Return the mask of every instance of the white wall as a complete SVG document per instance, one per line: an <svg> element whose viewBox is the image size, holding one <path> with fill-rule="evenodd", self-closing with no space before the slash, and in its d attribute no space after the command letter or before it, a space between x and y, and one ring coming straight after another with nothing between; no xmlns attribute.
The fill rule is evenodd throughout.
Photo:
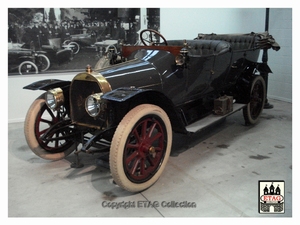
<svg viewBox="0 0 300 225"><path fill-rule="evenodd" d="M273 73L269 75L268 95L269 97L285 101L292 102L292 9L291 8L287 9L270 9L270 26L269 32L275 37L279 44L280 44L281 48L278 52L274 51L269 51L268 58L269 58L268 63L272 69Z"/></svg>
<svg viewBox="0 0 300 225"><path fill-rule="evenodd" d="M225 33L248 33L253 31L256 32L264 31L265 12L265 8L222 8L218 9L214 8L213 9L205 8L161 8L160 12L161 18L161 32L165 37L167 39L184 39L195 38L198 33L216 33L220 34Z"/></svg>
<svg viewBox="0 0 300 225"><path fill-rule="evenodd" d="M266 8L223 8L219 9L191 8L161 8L161 33L168 39L182 39L195 38L198 33L238 33L261 32L265 31L265 20ZM270 8L269 15L269 32L279 44L281 48L278 52L271 50L268 51L268 63L273 73L269 75L268 94L268 98L272 98L289 102L292 102L292 8ZM260 56L259 61L262 61Z"/></svg>
<svg viewBox="0 0 300 225"><path fill-rule="evenodd" d="M265 8L255 9L244 8L229 9L223 8L219 9L187 8L183 9L179 8L161 8L161 33L168 39L192 39L196 37L198 33L247 33L252 31L257 32L264 31L265 25ZM292 50L292 9L274 9L270 8L270 32L281 45L281 50L277 52L269 50L269 65L274 73L269 76L269 89L268 96L273 98L292 102L292 93L291 89L292 83ZM71 73L67 74L60 74L32 76L8 76L8 122L19 122L24 121L25 116L28 109L33 100L40 95L43 91L32 91L23 89L24 86L33 82L43 79L56 79L71 80L77 73Z"/></svg>
<svg viewBox="0 0 300 225"><path fill-rule="evenodd" d="M41 94L45 92L40 90L35 91L23 89L23 87L34 82L45 79L52 79L71 80L77 74L71 73L70 74L50 75L43 76L39 75L40 76L34 75L26 75L20 76L22 75L10 76L8 78L8 122L20 122L24 121L27 111L34 99L35 99Z"/></svg>

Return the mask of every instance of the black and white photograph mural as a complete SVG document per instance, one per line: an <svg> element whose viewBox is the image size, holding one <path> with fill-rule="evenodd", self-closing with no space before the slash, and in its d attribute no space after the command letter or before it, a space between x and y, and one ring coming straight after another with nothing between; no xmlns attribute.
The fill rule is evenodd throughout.
<svg viewBox="0 0 300 225"><path fill-rule="evenodd" d="M139 30L149 28L159 31L160 25L160 10L157 8L146 8L146 15L141 15L141 8L8 8L8 71L9 75L20 75L55 72L64 72L78 70L83 70L88 65L94 66L107 50L109 46L113 46L118 51L121 45L135 45L139 43Z"/></svg>

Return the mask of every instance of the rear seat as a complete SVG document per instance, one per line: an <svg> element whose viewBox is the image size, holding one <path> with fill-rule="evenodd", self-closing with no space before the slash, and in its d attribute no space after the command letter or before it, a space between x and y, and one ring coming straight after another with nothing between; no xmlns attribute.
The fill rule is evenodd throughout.
<svg viewBox="0 0 300 225"><path fill-rule="evenodd" d="M42 45L42 48L45 49L57 51L61 49L62 49L61 44L61 38L51 38L53 39L48 39L49 43L49 45Z"/></svg>
<svg viewBox="0 0 300 225"><path fill-rule="evenodd" d="M207 55L218 55L229 51L230 49L230 45L228 42L215 40L195 40L191 41L187 41L188 45L189 53L191 55L202 55L200 56Z"/></svg>
<svg viewBox="0 0 300 225"><path fill-rule="evenodd" d="M224 53L230 50L230 45L228 42L217 40L187 40L187 46L189 53L189 55L198 56L216 55ZM168 41L168 45L171 46L183 46L184 41L173 40L172 41Z"/></svg>
<svg viewBox="0 0 300 225"><path fill-rule="evenodd" d="M211 34L198 34L198 35L197 39L202 40L219 40L228 42L231 45L231 49L235 51L236 50L246 50L253 49L255 46L256 41L260 38L256 35L252 34L227 34L223 35Z"/></svg>

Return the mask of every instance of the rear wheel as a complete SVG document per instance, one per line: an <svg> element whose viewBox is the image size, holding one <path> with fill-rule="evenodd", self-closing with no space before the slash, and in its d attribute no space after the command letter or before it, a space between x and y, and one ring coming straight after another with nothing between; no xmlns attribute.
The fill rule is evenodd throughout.
<svg viewBox="0 0 300 225"><path fill-rule="evenodd" d="M69 42L68 45L71 46L72 51L73 49L73 54L78 54L78 53L80 50L80 45L76 42Z"/></svg>
<svg viewBox="0 0 300 225"><path fill-rule="evenodd" d="M247 105L243 110L243 114L246 124L254 124L257 122L262 111L263 110L266 97L266 87L264 79L260 76L257 76L253 79L250 92L250 101Z"/></svg>
<svg viewBox="0 0 300 225"><path fill-rule="evenodd" d="M77 55L80 50L80 45L76 42L70 40L66 40L63 42L64 48L68 48L72 49L74 56L76 53Z"/></svg>
<svg viewBox="0 0 300 225"><path fill-rule="evenodd" d="M38 54L36 57L36 64L40 72L41 71L43 72L49 69L50 65L50 61L48 57L47 56L42 54Z"/></svg>
<svg viewBox="0 0 300 225"><path fill-rule="evenodd" d="M113 138L110 151L110 168L114 181L121 187L131 192L138 192L147 189L156 182L164 170L170 154L172 142L172 131L171 124L167 115L160 107L148 104L144 104L136 107L127 113L118 126L114 135Z"/></svg>
<svg viewBox="0 0 300 225"><path fill-rule="evenodd" d="M72 132L71 128L67 127L60 129L53 133L49 134L51 137L51 139L45 140L41 138L49 129L52 126L63 120L67 120L67 116L63 113L63 109L54 112L48 108L45 102L44 95L42 95L33 102L28 111L25 119L24 130L26 140L31 150L38 156L44 159L51 160L59 160L64 158L68 155L75 150L76 145L75 145L74 141L70 140L69 137Z"/></svg>

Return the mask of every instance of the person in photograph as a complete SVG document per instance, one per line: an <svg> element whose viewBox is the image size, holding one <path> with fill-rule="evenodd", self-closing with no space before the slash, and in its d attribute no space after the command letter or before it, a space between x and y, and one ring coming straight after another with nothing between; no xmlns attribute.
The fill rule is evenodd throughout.
<svg viewBox="0 0 300 225"><path fill-rule="evenodd" d="M38 22L34 22L34 25L31 30L31 39L33 42L35 48L38 49L40 48L40 37L41 33L42 33Z"/></svg>

